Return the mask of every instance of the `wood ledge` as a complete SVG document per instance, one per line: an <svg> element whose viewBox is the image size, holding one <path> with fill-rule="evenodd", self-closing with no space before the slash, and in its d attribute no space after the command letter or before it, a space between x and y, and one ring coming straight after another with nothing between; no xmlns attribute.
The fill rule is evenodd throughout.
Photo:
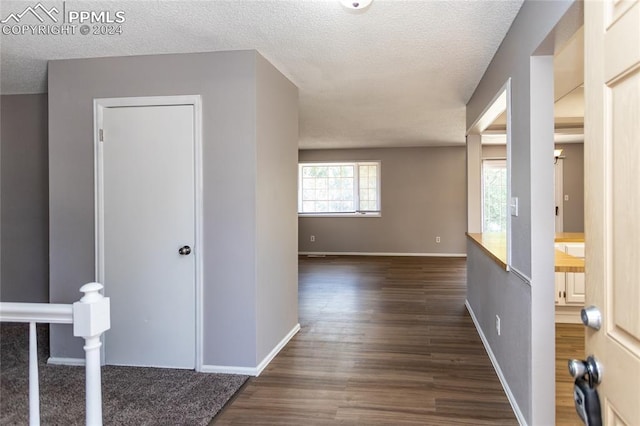
<svg viewBox="0 0 640 426"><path fill-rule="evenodd" d="M506 246L506 233L467 233L466 234L470 240L474 242L493 260L503 269L507 271Z"/></svg>
<svg viewBox="0 0 640 426"><path fill-rule="evenodd" d="M467 233L466 234L469 239L475 243L494 261L504 270L508 270L506 259L506 233ZM574 273L584 272L584 259L578 258L555 249L555 272L576 272ZM584 234L580 233L560 233L556 235L555 242L584 242Z"/></svg>

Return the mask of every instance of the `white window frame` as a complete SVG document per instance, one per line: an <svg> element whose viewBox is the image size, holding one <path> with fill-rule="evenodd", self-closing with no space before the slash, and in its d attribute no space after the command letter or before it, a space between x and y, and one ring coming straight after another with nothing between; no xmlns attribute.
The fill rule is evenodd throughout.
<svg viewBox="0 0 640 426"><path fill-rule="evenodd" d="M298 216L301 217L381 217L381 161L377 160L370 161L347 161L325 162L299 162L298 167ZM316 166L354 166L354 202L357 209L353 212L332 212L324 213L320 212L306 213L301 212L302 208L302 168L309 165ZM372 211L367 211L359 210L359 189L360 185L359 172L359 166L364 165L375 165L377 169L376 178L376 183L378 210Z"/></svg>

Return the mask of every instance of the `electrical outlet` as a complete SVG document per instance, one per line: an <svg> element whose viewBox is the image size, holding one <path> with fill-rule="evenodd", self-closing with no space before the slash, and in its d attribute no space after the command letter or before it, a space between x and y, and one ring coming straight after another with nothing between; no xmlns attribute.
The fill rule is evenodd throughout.
<svg viewBox="0 0 640 426"><path fill-rule="evenodd" d="M435 238L436 243L440 243L441 242L441 238L440 236L436 236L436 240Z"/></svg>
<svg viewBox="0 0 640 426"><path fill-rule="evenodd" d="M310 238L310 242L315 242L315 235L311 235Z"/></svg>
<svg viewBox="0 0 640 426"><path fill-rule="evenodd" d="M499 316L497 315L496 314L495 320L495 324L497 335L500 336L501 334L501 320Z"/></svg>

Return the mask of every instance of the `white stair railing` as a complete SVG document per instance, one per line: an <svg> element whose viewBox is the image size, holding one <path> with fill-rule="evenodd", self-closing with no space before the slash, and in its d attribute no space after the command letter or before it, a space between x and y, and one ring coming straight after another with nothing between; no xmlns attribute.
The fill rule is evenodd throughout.
<svg viewBox="0 0 640 426"><path fill-rule="evenodd" d="M29 341L29 425L36 426L40 424L38 367L37 350L36 323L63 324L73 324L73 335L84 339L86 378L86 424L92 426L102 425L102 409L100 359L101 335L110 328L110 300L101 295L102 285L94 282L86 284L79 289L85 294L79 301L72 304L20 303L0 303L0 322L21 322L30 324Z"/></svg>

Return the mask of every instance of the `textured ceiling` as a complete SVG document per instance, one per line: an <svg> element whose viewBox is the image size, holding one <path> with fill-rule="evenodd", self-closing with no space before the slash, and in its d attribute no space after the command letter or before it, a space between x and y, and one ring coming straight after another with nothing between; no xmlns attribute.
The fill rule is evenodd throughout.
<svg viewBox="0 0 640 426"><path fill-rule="evenodd" d="M464 144L465 106L522 4L522 0L415 1L377 0L365 11L355 12L343 8L338 1L287 0L245 1L139 1L135 2L45 1L41 4L63 10L125 11L122 35L1 35L0 90L2 94L46 92L46 60L53 59L247 49L256 49L298 86L300 95L300 148L415 146ZM18 13L38 1L16 2L1 0L0 17L5 20L10 13Z"/></svg>

